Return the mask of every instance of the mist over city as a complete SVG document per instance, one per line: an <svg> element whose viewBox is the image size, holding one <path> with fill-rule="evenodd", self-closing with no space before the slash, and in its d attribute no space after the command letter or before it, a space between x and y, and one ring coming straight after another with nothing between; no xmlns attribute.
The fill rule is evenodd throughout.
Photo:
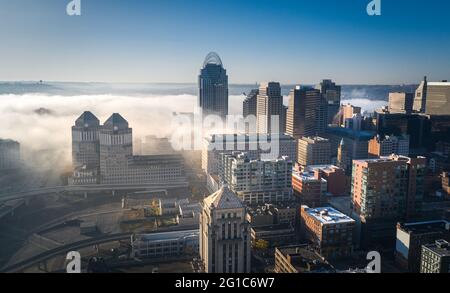
<svg viewBox="0 0 450 293"><path fill-rule="evenodd" d="M0 0L0 213L0 274L149 274L146 282L177 290L192 289L207 291L216 288L334 290L339 283L357 287L356 281L344 279L350 274L364 283L366 274L416 275L450 273L450 38L450 3L437 0L424 1L242 0L146 0L72 0L12 1Z"/></svg>

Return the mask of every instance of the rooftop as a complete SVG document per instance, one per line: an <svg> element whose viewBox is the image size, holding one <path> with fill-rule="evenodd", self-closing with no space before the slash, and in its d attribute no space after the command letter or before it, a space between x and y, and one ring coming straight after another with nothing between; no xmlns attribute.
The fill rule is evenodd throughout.
<svg viewBox="0 0 450 293"><path fill-rule="evenodd" d="M208 197L204 199L204 204L209 207L219 209L236 209L245 208L245 206L237 195L226 186L224 186L219 190Z"/></svg>
<svg viewBox="0 0 450 293"><path fill-rule="evenodd" d="M434 243L428 244L423 245L422 247L425 247L442 257L450 257L450 245L447 241L440 239L441 240L436 240Z"/></svg>
<svg viewBox="0 0 450 293"><path fill-rule="evenodd" d="M199 235L199 230L197 229L195 230L186 230L180 231L166 232L158 233L140 234L136 234L134 239L142 241L149 241L153 242L164 241L178 240L179 239L189 237L198 237Z"/></svg>
<svg viewBox="0 0 450 293"><path fill-rule="evenodd" d="M331 207L310 208L306 207L304 211L319 221L323 224L334 224L349 223L353 223L356 221L339 211Z"/></svg>
<svg viewBox="0 0 450 293"><path fill-rule="evenodd" d="M99 120L93 113L89 111L85 111L75 122L75 125L79 127L97 127L100 125L100 121Z"/></svg>
<svg viewBox="0 0 450 293"><path fill-rule="evenodd" d="M430 233L442 231L450 231L450 222L443 220L437 220L433 221L428 221L409 223L401 223L399 228L408 233L419 233L417 234L426 233Z"/></svg>
<svg viewBox="0 0 450 293"><path fill-rule="evenodd" d="M283 254L285 258L290 259L291 266L294 266L297 271L301 273L304 272L333 272L334 270L332 266L321 257L321 255L314 251L312 248L305 244L297 245L281 247L276 248Z"/></svg>

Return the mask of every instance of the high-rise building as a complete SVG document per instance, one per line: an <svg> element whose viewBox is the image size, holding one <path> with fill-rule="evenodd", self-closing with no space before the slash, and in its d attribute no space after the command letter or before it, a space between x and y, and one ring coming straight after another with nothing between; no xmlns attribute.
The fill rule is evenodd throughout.
<svg viewBox="0 0 450 293"><path fill-rule="evenodd" d="M362 114L361 111L362 110L361 107L356 107L350 104L346 104L348 105L342 105L340 113L341 119L340 118L340 123L342 127L345 127L345 122L349 119L353 119L354 115L358 114Z"/></svg>
<svg viewBox="0 0 450 293"><path fill-rule="evenodd" d="M320 90L321 93L324 100L325 109L326 117L326 124L339 124L337 116L339 112L341 100L341 86L337 86L333 81L327 79L322 81L319 85L316 85L316 89Z"/></svg>
<svg viewBox="0 0 450 293"><path fill-rule="evenodd" d="M382 156L388 156L394 154L405 156L409 156L409 145L410 141L408 135L396 136L387 136L381 137L378 135L369 141L369 148L368 152L370 157L375 158Z"/></svg>
<svg viewBox="0 0 450 293"><path fill-rule="evenodd" d="M389 113L394 113L411 114L413 110L414 98L414 93L396 92L394 93L389 93L389 102L388 109Z"/></svg>
<svg viewBox="0 0 450 293"><path fill-rule="evenodd" d="M298 163L303 166L316 165L325 165L331 163L331 145L328 139L316 136L317 137L304 137L298 140Z"/></svg>
<svg viewBox="0 0 450 293"><path fill-rule="evenodd" d="M378 159L356 160L353 161L351 190L353 211L360 217L361 221L365 226L366 233L363 233L362 246L378 241L392 244L395 234L395 223L406 219L410 219L420 215L424 193L424 180L426 168L426 158L421 157L413 158L393 155L389 157L383 157Z"/></svg>
<svg viewBox="0 0 450 293"><path fill-rule="evenodd" d="M311 243L312 247L316 249L318 253L327 259L332 259L344 257L351 255L353 251L353 230L355 226L355 220L335 209L331 207L310 208L304 205L301 208L301 218L302 230L307 241Z"/></svg>
<svg viewBox="0 0 450 293"><path fill-rule="evenodd" d="M446 241L442 239L434 241L436 243L422 245L421 262L421 273L450 273L450 244Z"/></svg>
<svg viewBox="0 0 450 293"><path fill-rule="evenodd" d="M104 124L100 131L99 137L100 139L100 166L101 182L105 184L118 184L126 180L128 160L133 155L132 138L132 130L129 126L127 121L118 113L113 113Z"/></svg>
<svg viewBox="0 0 450 293"><path fill-rule="evenodd" d="M20 145L18 142L11 140L7 139L9 140L0 139L0 171L12 169L14 169L20 166Z"/></svg>
<svg viewBox="0 0 450 293"><path fill-rule="evenodd" d="M252 115L256 116L257 114L257 97L259 93L259 89L253 89L246 97L243 102L243 117L245 118L250 115Z"/></svg>
<svg viewBox="0 0 450 293"><path fill-rule="evenodd" d="M326 122L320 114L322 97L319 90L313 89L309 87L297 86L289 92L289 106L287 111L286 124L286 133L297 139L299 139L304 136L314 136L323 133L325 128Z"/></svg>
<svg viewBox="0 0 450 293"><path fill-rule="evenodd" d="M251 244L250 226L246 219L246 210L245 206L236 194L231 191L227 186L223 186L220 190L205 198L202 204L202 212L200 216L200 256L204 269L205 273L250 273L251 252L250 242Z"/></svg>
<svg viewBox="0 0 450 293"><path fill-rule="evenodd" d="M450 83L446 80L439 82L428 82L426 76L419 86L416 91L414 103L414 110L429 115L450 115Z"/></svg>
<svg viewBox="0 0 450 293"><path fill-rule="evenodd" d="M100 121L95 115L88 111L85 111L75 122L75 124L72 128L72 160L74 168L83 167L90 169L98 169L100 162L100 150L99 139Z"/></svg>
<svg viewBox="0 0 450 293"><path fill-rule="evenodd" d="M211 52L205 58L199 77L199 106L203 111L203 115L209 115L211 114L218 115L225 119L228 114L228 77L221 60L217 53Z"/></svg>
<svg viewBox="0 0 450 293"><path fill-rule="evenodd" d="M282 134L278 136L267 135L267 140L251 135L232 135L232 138L228 140L229 136L217 134L206 138L203 140L202 153L202 169L209 174L218 174L218 161L221 153L230 153L237 151L246 152L248 156L254 159L260 159L263 153L266 159L277 159L284 156L289 158L293 161L296 160L297 154L297 141L293 138L291 136Z"/></svg>
<svg viewBox="0 0 450 293"><path fill-rule="evenodd" d="M76 121L76 125L73 127L74 163L75 168L73 174L69 179L69 185L109 184L114 185L147 185L161 184L167 187L187 187L184 169L184 161L181 155L173 153L134 156L133 152L132 129L128 127L128 122L118 113L113 114L103 125L99 124L97 119L90 112L86 112Z"/></svg>
<svg viewBox="0 0 450 293"><path fill-rule="evenodd" d="M285 157L274 160L252 160L246 153L234 152L230 154L222 153L220 157L219 166L219 180L222 185L228 185L229 189L236 193L243 201L252 205L269 203L284 202L288 201L292 199L292 171L293 163L289 158Z"/></svg>
<svg viewBox="0 0 450 293"><path fill-rule="evenodd" d="M257 97L257 133L282 133L283 128L282 124L283 114L283 97L281 94L281 88L280 83L276 82L266 82L261 84L259 89L259 93ZM272 120L276 118L278 116L278 125L272 125Z"/></svg>

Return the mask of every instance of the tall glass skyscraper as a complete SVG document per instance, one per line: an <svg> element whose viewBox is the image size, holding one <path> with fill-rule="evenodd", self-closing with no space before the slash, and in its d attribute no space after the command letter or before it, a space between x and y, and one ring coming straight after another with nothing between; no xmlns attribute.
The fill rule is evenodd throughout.
<svg viewBox="0 0 450 293"><path fill-rule="evenodd" d="M213 114L221 116L224 120L228 114L228 77L221 60L217 53L211 52L206 57L199 76L199 107L202 108L204 116L205 115Z"/></svg>

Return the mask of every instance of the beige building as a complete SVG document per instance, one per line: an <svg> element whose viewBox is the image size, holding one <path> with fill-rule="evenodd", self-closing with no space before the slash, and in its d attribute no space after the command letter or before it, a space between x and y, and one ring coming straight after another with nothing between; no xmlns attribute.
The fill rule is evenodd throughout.
<svg viewBox="0 0 450 293"><path fill-rule="evenodd" d="M260 84L259 93L257 97L257 132L269 134L270 133L281 133L284 128L282 125L283 111L283 97L281 94L281 88L280 83L276 82L268 82ZM278 125L272 125L272 122L277 122L271 120L278 118Z"/></svg>
<svg viewBox="0 0 450 293"><path fill-rule="evenodd" d="M450 115L450 83L446 80L439 82L428 82L426 76L419 86L416 91L414 102L414 110L429 115Z"/></svg>
<svg viewBox="0 0 450 293"><path fill-rule="evenodd" d="M388 109L390 113L394 113L411 114L413 109L414 98L414 94L412 93L399 92L395 92L393 93L389 93L389 102Z"/></svg>
<svg viewBox="0 0 450 293"><path fill-rule="evenodd" d="M303 166L318 165L326 165L331 163L331 145L328 139L317 137L304 137L298 140L298 163Z"/></svg>
<svg viewBox="0 0 450 293"><path fill-rule="evenodd" d="M206 273L250 273L251 249L251 243L250 226L246 219L246 208L242 201L227 186L223 186L220 190L206 198L202 204L202 211L200 217L200 256Z"/></svg>

